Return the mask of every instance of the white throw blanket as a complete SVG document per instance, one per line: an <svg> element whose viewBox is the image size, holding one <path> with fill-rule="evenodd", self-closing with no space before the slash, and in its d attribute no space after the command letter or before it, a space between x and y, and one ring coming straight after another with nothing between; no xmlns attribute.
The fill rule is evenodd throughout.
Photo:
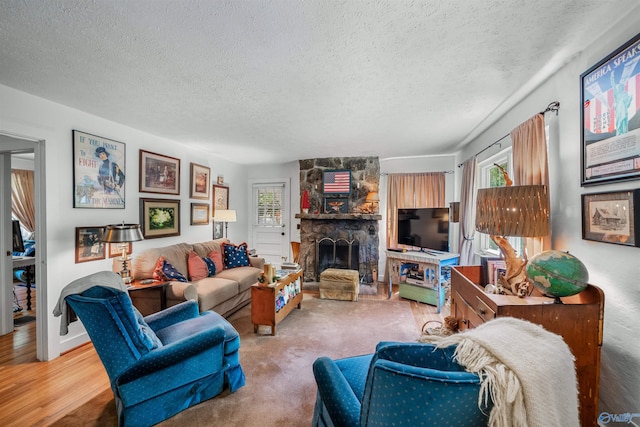
<svg viewBox="0 0 640 427"><path fill-rule="evenodd" d="M440 347L457 346L455 354L457 361L469 371L481 375L482 382L478 405L484 404L489 395L494 403L488 424L493 427L564 427L579 426L578 395L574 358L569 348L560 336L547 331L540 326L524 320L510 317L500 317L487 322L474 329L449 336L423 336L419 340L423 342L431 342Z"/></svg>

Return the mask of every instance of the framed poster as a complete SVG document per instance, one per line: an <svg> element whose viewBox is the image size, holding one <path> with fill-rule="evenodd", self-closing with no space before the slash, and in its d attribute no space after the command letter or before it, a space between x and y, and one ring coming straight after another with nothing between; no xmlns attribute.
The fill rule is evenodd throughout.
<svg viewBox="0 0 640 427"><path fill-rule="evenodd" d="M323 194L327 195L350 194L351 190L351 170L327 170L323 172Z"/></svg>
<svg viewBox="0 0 640 427"><path fill-rule="evenodd" d="M581 155L582 173L581 186L607 183L613 181L631 180L640 178L640 63L640 33L580 76L581 98L581 134L582 150Z"/></svg>
<svg viewBox="0 0 640 427"><path fill-rule="evenodd" d="M122 256L122 244L124 243L109 243L107 244L108 252L108 257L111 258L118 257ZM127 255L131 255L132 253L132 242L128 242L124 244L128 245L127 246Z"/></svg>
<svg viewBox="0 0 640 427"><path fill-rule="evenodd" d="M190 214L191 221L191 225L209 225L209 203L191 203L191 216Z"/></svg>
<svg viewBox="0 0 640 427"><path fill-rule="evenodd" d="M212 189L213 187L212 194L213 201L212 206L212 213L211 211L212 218L215 214L215 210L218 209L226 210L229 206L229 188L225 186L217 185L213 184Z"/></svg>
<svg viewBox="0 0 640 427"><path fill-rule="evenodd" d="M139 185L139 191L142 192L178 195L180 194L180 159L167 156L142 150L140 150Z"/></svg>
<svg viewBox="0 0 640 427"><path fill-rule="evenodd" d="M325 213L348 213L348 198L324 198L324 207Z"/></svg>
<svg viewBox="0 0 640 427"><path fill-rule="evenodd" d="M640 247L640 238L638 231L640 227L640 222L635 210L640 202L640 190L623 191L588 194L582 194L583 228L582 239L631 246Z"/></svg>
<svg viewBox="0 0 640 427"><path fill-rule="evenodd" d="M73 129L72 133L73 147L73 176L74 208L92 208L125 209L125 177L126 155L124 143L79 131Z"/></svg>
<svg viewBox="0 0 640 427"><path fill-rule="evenodd" d="M99 227L76 227L75 244L75 263L81 263L85 262L105 259L105 242L101 241L104 231L104 227Z"/></svg>
<svg viewBox="0 0 640 427"><path fill-rule="evenodd" d="M175 236L180 236L180 200L166 199L156 199L140 198L140 218L145 239Z"/></svg>
<svg viewBox="0 0 640 427"><path fill-rule="evenodd" d="M210 173L210 168L208 167L193 163L190 163L190 197L194 199L202 199L207 200L209 199Z"/></svg>

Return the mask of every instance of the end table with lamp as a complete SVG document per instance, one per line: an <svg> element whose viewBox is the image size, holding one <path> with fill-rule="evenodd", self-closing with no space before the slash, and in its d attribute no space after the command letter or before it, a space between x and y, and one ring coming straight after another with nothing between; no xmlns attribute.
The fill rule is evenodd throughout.
<svg viewBox="0 0 640 427"><path fill-rule="evenodd" d="M126 284L131 282L131 271L128 265L127 249L130 242L139 241L143 240L144 238L139 224L124 224L124 222L120 224L107 225L102 239L103 242L112 243L120 243L122 248L122 268L120 274Z"/></svg>

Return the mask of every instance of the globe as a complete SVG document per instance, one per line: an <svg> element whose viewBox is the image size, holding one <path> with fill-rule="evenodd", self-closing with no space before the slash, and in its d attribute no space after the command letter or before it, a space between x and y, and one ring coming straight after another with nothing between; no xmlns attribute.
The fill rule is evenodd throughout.
<svg viewBox="0 0 640 427"><path fill-rule="evenodd" d="M555 250L548 250L540 253L531 258L526 268L527 275L532 284L545 295L558 298L574 295L580 292L586 288L589 277L588 271L582 262L577 258L567 252Z"/></svg>

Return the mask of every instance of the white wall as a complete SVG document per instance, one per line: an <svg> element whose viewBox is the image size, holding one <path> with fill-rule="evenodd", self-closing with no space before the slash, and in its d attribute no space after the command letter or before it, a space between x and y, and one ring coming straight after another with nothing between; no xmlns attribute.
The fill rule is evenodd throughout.
<svg viewBox="0 0 640 427"><path fill-rule="evenodd" d="M583 261L590 273L590 282L600 287L605 293L604 334L602 353L600 391L600 410L615 414L640 412L640 337L637 328L640 323L640 287L638 281L640 275L639 248L582 240L582 222L581 195L588 193L635 189L640 187L640 183L635 181L584 188L580 186L580 75L634 36L640 26L640 17L629 15L596 43L575 58L551 78L534 91L463 151L461 158L466 159L502 136L537 112L543 110L549 102L560 101L559 116L547 113L546 118L551 130L550 151L550 191L552 202L552 248L569 251Z"/></svg>
<svg viewBox="0 0 640 427"><path fill-rule="evenodd" d="M247 168L211 155L195 151L184 145L140 131L0 85L0 130L13 134L46 140L46 212L47 284L48 341L49 349L46 358L51 359L88 338L77 321L73 324L68 335L59 337L59 320L51 315L63 286L78 278L102 270L112 270L112 259L75 264L74 252L75 240L75 226L99 226L124 221L128 223L139 223L139 197L178 199L181 201L181 236L147 240L133 244L133 254L150 247L164 246L183 241L190 242L204 241L212 238L212 225L190 226L190 202L201 204L202 200L189 200L189 177L190 161L210 167L214 182L217 175L224 175L225 184L230 187L230 208L238 210L238 222L229 225L229 238L235 241L247 241L247 198L246 194ZM79 130L126 143L126 209L73 209L72 129ZM181 159L180 186L180 197L138 192L139 149L145 150Z"/></svg>

